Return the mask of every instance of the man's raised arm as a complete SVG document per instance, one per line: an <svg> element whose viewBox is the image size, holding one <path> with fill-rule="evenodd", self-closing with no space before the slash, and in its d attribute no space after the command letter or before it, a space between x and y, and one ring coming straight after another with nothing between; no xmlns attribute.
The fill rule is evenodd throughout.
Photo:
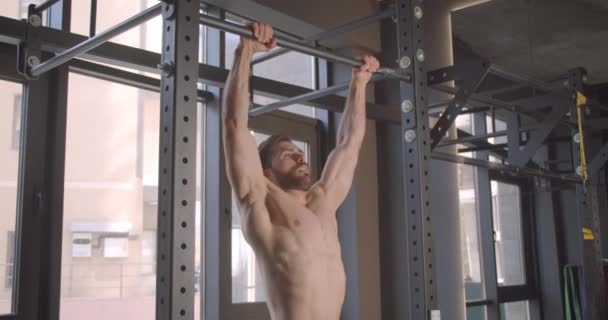
<svg viewBox="0 0 608 320"><path fill-rule="evenodd" d="M254 22L251 26L256 39L241 38L241 42L236 50L234 63L229 75L224 89L222 113L224 150L227 167L228 177L240 206L244 206L250 208L260 201L263 203L266 190L261 163L254 138L251 135L248 128L249 93L250 62L255 53L268 51L277 44L270 26Z"/></svg>
<svg viewBox="0 0 608 320"><path fill-rule="evenodd" d="M333 207L336 208L343 202L351 186L362 142L365 134L366 112L365 107L366 103L365 94L367 84L379 66L377 59L371 56L363 56L364 65L354 70L348 96L337 134L337 140L336 147L329 156L319 183L326 194Z"/></svg>

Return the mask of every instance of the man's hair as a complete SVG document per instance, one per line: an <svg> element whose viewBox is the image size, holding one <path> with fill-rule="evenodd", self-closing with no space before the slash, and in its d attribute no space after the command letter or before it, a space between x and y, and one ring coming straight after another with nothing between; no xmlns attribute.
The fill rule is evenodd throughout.
<svg viewBox="0 0 608 320"><path fill-rule="evenodd" d="M272 165L272 150L275 145L281 142L286 141L291 142L291 139L288 137L280 135L272 135L260 144L258 147L259 154L263 170L264 169L269 169Z"/></svg>

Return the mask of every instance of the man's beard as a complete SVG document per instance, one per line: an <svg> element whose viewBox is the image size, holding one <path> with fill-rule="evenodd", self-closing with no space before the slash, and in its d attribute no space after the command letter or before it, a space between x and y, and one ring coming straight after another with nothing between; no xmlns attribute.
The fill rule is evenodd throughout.
<svg viewBox="0 0 608 320"><path fill-rule="evenodd" d="M302 166L303 165L293 168L289 173L277 180L281 188L285 190L295 190L308 191L312 183L311 177L310 177L309 173L304 175L296 173Z"/></svg>

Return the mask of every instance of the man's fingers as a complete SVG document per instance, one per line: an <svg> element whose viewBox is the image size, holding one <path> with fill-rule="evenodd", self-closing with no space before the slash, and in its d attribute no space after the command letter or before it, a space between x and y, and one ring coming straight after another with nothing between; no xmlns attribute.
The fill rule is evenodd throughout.
<svg viewBox="0 0 608 320"><path fill-rule="evenodd" d="M271 50L275 48L277 43L277 41L276 37L273 36L270 41L270 43L268 47L269 50Z"/></svg>
<svg viewBox="0 0 608 320"><path fill-rule="evenodd" d="M257 23L255 22L251 24L251 28L253 32L253 38L256 39L258 38L259 31L259 27Z"/></svg>
<svg viewBox="0 0 608 320"><path fill-rule="evenodd" d="M260 37L258 39L259 42L265 43L266 35L266 29L264 24L262 23L260 23Z"/></svg>
<svg viewBox="0 0 608 320"><path fill-rule="evenodd" d="M266 25L267 31L266 33L267 37L266 42L269 43L272 41L273 37L273 31L272 26L268 25Z"/></svg>

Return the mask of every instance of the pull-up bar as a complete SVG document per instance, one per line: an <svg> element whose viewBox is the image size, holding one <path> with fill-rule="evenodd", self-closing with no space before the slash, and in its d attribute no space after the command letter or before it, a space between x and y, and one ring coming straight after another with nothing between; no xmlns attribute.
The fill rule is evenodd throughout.
<svg viewBox="0 0 608 320"><path fill-rule="evenodd" d="M362 65L362 61L328 52L308 45L285 38L277 34L277 45L284 48L296 51L328 60L349 65L356 68ZM252 30L250 28L211 17L204 14L200 16L200 23L224 31L247 37L253 36ZM380 67L376 72L399 79L407 82L411 82L411 76L403 73L399 70L384 67Z"/></svg>
<svg viewBox="0 0 608 320"><path fill-rule="evenodd" d="M367 25L395 15L395 10L393 8L368 16L358 19L334 28L301 40L303 43L307 43L324 40L332 37ZM291 50L284 48L277 48L277 49L253 59L252 64L260 63L289 52Z"/></svg>
<svg viewBox="0 0 608 320"><path fill-rule="evenodd" d="M350 82L346 82L341 84L314 91L301 95L289 98L273 103L263 106L253 108L249 112L249 117L254 117L277 110L290 105L301 103L316 99L348 89ZM374 75L370 81L374 82L385 78L385 75Z"/></svg>

